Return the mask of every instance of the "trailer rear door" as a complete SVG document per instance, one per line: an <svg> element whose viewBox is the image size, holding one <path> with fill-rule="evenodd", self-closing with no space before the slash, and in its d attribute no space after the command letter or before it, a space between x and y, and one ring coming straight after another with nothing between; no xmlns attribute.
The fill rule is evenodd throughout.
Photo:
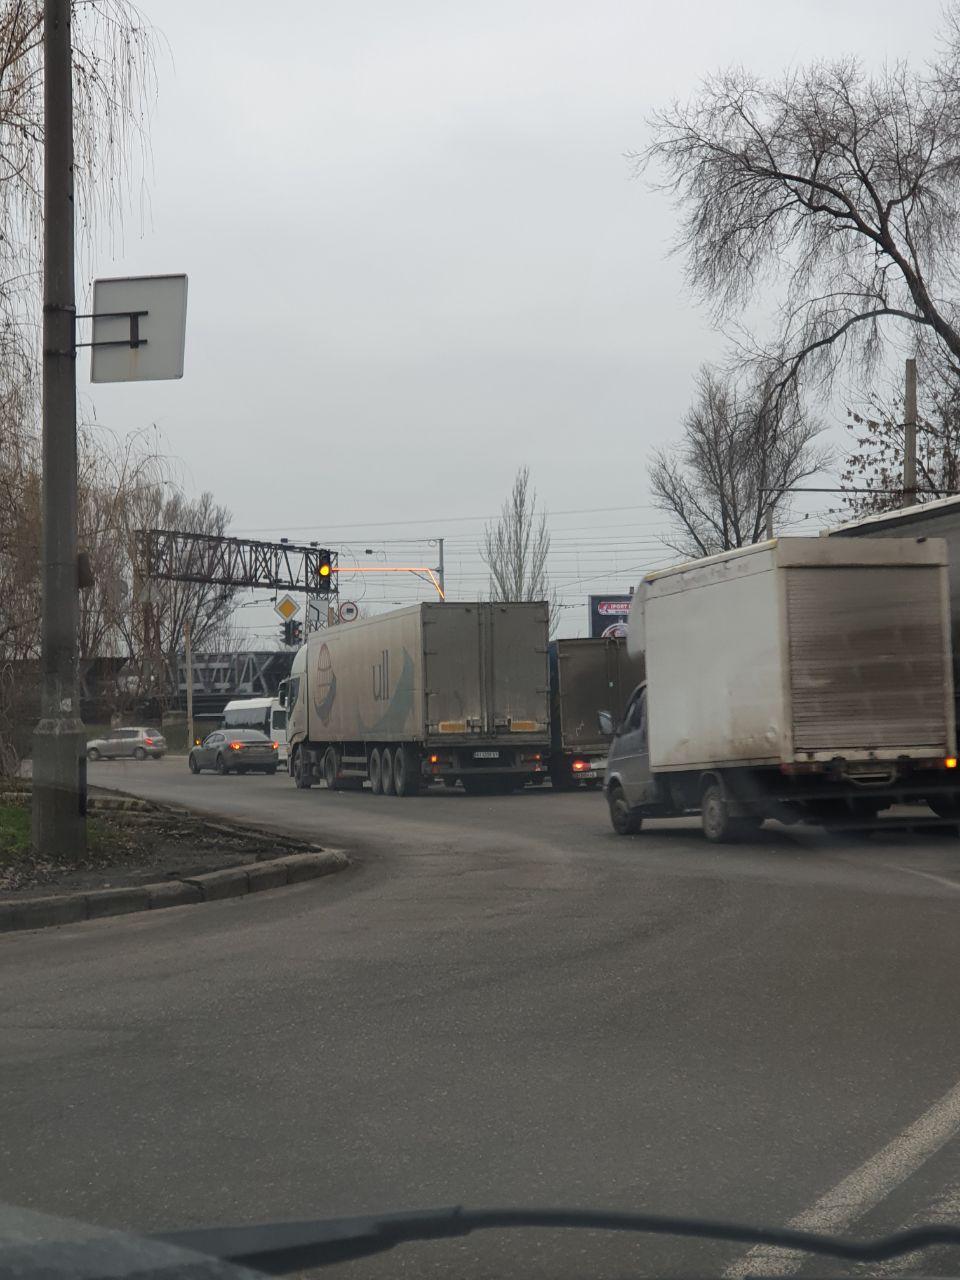
<svg viewBox="0 0 960 1280"><path fill-rule="evenodd" d="M794 752L929 748L932 754L948 751L950 738L947 700L949 655L944 632L943 578L939 566L860 566L852 567L792 567L785 569Z"/></svg>
<svg viewBox="0 0 960 1280"><path fill-rule="evenodd" d="M549 679L547 646L549 625L549 610L546 604L488 603L481 606L484 616L482 631L484 656L485 731L489 733L529 733L545 737L549 730Z"/></svg>

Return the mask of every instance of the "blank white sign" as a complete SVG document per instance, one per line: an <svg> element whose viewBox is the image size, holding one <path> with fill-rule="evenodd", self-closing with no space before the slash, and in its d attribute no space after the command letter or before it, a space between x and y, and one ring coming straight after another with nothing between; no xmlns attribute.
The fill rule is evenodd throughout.
<svg viewBox="0 0 960 1280"><path fill-rule="evenodd" d="M187 288L187 275L169 275L103 279L94 281L93 304L91 382L121 382L143 380L177 379L183 377ZM128 345L131 331L129 312L147 312L138 319L140 344L136 349ZM117 346L96 345L104 342L120 342Z"/></svg>

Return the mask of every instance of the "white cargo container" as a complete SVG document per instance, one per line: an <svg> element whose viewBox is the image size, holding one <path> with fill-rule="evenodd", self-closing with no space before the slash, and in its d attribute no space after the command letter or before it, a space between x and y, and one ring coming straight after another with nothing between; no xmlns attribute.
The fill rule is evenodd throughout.
<svg viewBox="0 0 960 1280"><path fill-rule="evenodd" d="M606 783L615 825L636 827L644 814L702 811L706 833L720 839L766 816L841 821L874 815L898 799L924 799L943 810L954 790L947 763L956 756L946 547L941 540L783 538L650 574L640 586L630 620L629 649L646 655L646 684L636 691L611 749Z"/></svg>

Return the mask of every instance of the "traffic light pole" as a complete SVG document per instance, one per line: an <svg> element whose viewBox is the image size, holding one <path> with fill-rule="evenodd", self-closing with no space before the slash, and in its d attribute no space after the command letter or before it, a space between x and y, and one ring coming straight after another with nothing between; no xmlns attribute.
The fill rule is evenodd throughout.
<svg viewBox="0 0 960 1280"><path fill-rule="evenodd" d="M78 652L77 475L74 246L71 0L44 0L43 41L44 69L44 167L42 386L42 602L40 680L40 718L33 740L32 840L35 851L48 855L83 852L86 844L86 791L84 737L79 712L77 669Z"/></svg>

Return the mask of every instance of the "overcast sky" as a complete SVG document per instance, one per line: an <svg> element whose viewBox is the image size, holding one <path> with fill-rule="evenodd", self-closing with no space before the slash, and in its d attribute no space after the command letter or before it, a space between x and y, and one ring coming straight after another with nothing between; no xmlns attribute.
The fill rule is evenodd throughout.
<svg viewBox="0 0 960 1280"><path fill-rule="evenodd" d="M191 490L209 489L233 512L235 533L321 539L362 560L435 564L436 548L412 539L445 536L449 589L457 598L476 598L487 584L475 551L483 521L498 510L519 464L529 463L553 533L552 573L567 603L562 633L583 631L587 592L624 587L666 554L656 539L663 521L649 505L645 465L652 447L676 438L698 364L721 354L723 342L684 291L679 260L667 258L674 217L667 199L633 178L624 155L647 141L646 117L654 107L693 91L701 75L736 61L765 74L818 57L854 52L871 64L902 54L920 60L932 52L940 7L934 0L832 0L828 3L686 0L657 5L628 0L331 0L216 5L187 0L140 0L170 46L159 62L148 213L128 220L120 252L94 262L97 276L186 271L190 279L184 380L90 388L84 364L80 386L101 423L119 432L157 423ZM414 578L369 576L343 586L344 597L403 602L430 592ZM277 633L268 605L241 615L264 639Z"/></svg>

